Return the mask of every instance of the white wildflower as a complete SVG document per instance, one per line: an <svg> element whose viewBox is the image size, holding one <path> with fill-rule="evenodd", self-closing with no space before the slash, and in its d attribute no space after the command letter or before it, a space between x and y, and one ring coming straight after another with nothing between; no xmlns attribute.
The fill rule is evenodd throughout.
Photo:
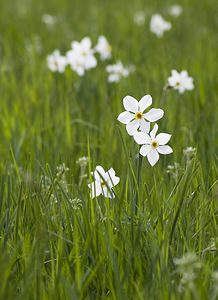
<svg viewBox="0 0 218 300"><path fill-rule="evenodd" d="M91 190L91 194L92 198L97 197L102 194L105 197L110 198L114 198L115 196L113 191L113 187L117 185L119 183L120 179L120 178L115 175L115 172L113 168L110 168L106 173L102 166L97 166L94 172L92 172L92 174L94 178L94 183L93 181L90 185L89 183L88 186Z"/></svg>
<svg viewBox="0 0 218 300"><path fill-rule="evenodd" d="M149 95L144 95L146 96L142 97L140 101L137 101L136 99L131 96L126 96L123 100L123 104L126 111L122 112L118 117L118 121L126 125L126 129L129 135L134 135L137 131L138 127L141 131L147 132L147 134L150 130L150 122L155 122L163 117L164 113L165 112L161 109L155 109L153 108L147 112L143 112L152 104L152 97Z"/></svg>
<svg viewBox="0 0 218 300"><path fill-rule="evenodd" d="M162 16L158 14L153 14L150 23L150 31L155 34L159 37L162 37L165 31L167 31L171 29L171 23L164 20Z"/></svg>
<svg viewBox="0 0 218 300"><path fill-rule="evenodd" d="M192 90L194 89L193 78L191 77L189 77L188 72L184 70L179 73L177 70L173 70L171 71L171 75L168 79L168 86L176 90L181 94L185 92L187 90Z"/></svg>
<svg viewBox="0 0 218 300"><path fill-rule="evenodd" d="M140 149L140 154L143 156L147 156L149 163L153 166L156 164L159 159L159 154L165 154L163 155L169 154L173 152L172 148L170 146L166 145L170 139L172 135L165 133L159 133L157 136L156 134L158 130L158 126L156 123L153 128L149 135L147 133L143 132L138 132L134 135L134 139L139 145L143 145Z"/></svg>

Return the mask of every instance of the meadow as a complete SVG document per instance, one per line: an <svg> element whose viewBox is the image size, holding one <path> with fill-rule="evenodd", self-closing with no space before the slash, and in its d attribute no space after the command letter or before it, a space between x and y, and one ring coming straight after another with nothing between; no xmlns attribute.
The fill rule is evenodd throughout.
<svg viewBox="0 0 218 300"><path fill-rule="evenodd" d="M216 0L181 0L177 3L171 0L107 0L18 0L14 1L0 0L0 237L0 300L90 299L191 300L218 299L218 95L217 51L218 47L218 8ZM174 152L168 155L160 155L159 161L152 167L146 158L139 154L139 146L127 132L125 126L116 119L124 111L123 98L129 94L138 100L148 93L153 97L152 107L164 110L164 117L158 120L159 132L172 134L169 144ZM106 37L111 46L111 58L102 61L96 53L97 65L80 76L68 65L63 72L53 72L48 68L47 57L57 48L63 55L69 50L72 41L79 41L89 36L94 46L101 35ZM91 197L89 185L93 180L93 172L99 164L106 170L113 168L121 181L110 190L114 197ZM172 69L187 71L194 81L194 88L181 94L176 89L165 88ZM159 13L173 26L160 37L151 32L149 25L152 15ZM106 68L120 60L130 70L128 75L115 82L109 82ZM176 17L169 14L169 6L179 4L182 8L181 15Z"/></svg>

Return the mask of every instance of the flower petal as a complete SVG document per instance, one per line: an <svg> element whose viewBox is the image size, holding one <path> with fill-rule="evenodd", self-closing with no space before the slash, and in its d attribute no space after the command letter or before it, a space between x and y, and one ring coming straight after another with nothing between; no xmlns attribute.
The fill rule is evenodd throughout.
<svg viewBox="0 0 218 300"><path fill-rule="evenodd" d="M136 142L136 143L140 145L151 144L151 139L147 133L141 132L137 132L136 134L135 132L134 139Z"/></svg>
<svg viewBox="0 0 218 300"><path fill-rule="evenodd" d="M149 95L145 95L144 98L143 96L139 102L139 111L142 112L152 104L152 97Z"/></svg>
<svg viewBox="0 0 218 300"><path fill-rule="evenodd" d="M137 130L140 125L138 120L134 120L132 121L126 125L126 129L129 135L133 135L135 134Z"/></svg>
<svg viewBox="0 0 218 300"><path fill-rule="evenodd" d="M158 152L154 149L152 149L148 154L147 156L148 160L152 167L153 166L157 163L158 159L159 161L159 156Z"/></svg>
<svg viewBox="0 0 218 300"><path fill-rule="evenodd" d="M144 114L145 119L146 119L151 122L154 122L162 118L164 114L164 111L161 109L151 109L150 111Z"/></svg>
<svg viewBox="0 0 218 300"><path fill-rule="evenodd" d="M158 126L159 125L155 124L151 132L150 131L150 136L152 140L154 139L158 130Z"/></svg>
<svg viewBox="0 0 218 300"><path fill-rule="evenodd" d="M141 119L140 122L140 129L142 132L149 133L150 129L150 122L146 122L145 119Z"/></svg>
<svg viewBox="0 0 218 300"><path fill-rule="evenodd" d="M164 155L169 154L173 152L173 150L170 146L166 145L162 146L159 146L157 149L157 151L161 154L166 154Z"/></svg>
<svg viewBox="0 0 218 300"><path fill-rule="evenodd" d="M93 173L92 173L95 179L96 180L100 181L104 178L106 177L106 173L102 166L98 165Z"/></svg>
<svg viewBox="0 0 218 300"><path fill-rule="evenodd" d="M163 133L159 133L156 137L157 140L159 145L164 145L168 143L171 137L171 135L169 134Z"/></svg>
<svg viewBox="0 0 218 300"><path fill-rule="evenodd" d="M131 96L126 96L125 98L124 96L123 102L124 108L128 111L130 111L135 113L137 112L139 108L139 104L137 100Z"/></svg>
<svg viewBox="0 0 218 300"><path fill-rule="evenodd" d="M97 181L95 181L90 184L88 184L88 186L91 190L91 197L93 198L97 197L102 193L102 189L100 183Z"/></svg>
<svg viewBox="0 0 218 300"><path fill-rule="evenodd" d="M115 186L120 182L120 178L117 176L115 176L115 172L113 168L112 169L111 167L107 173L108 173L109 182L111 182L112 186Z"/></svg>
<svg viewBox="0 0 218 300"><path fill-rule="evenodd" d="M119 119L117 120L124 124L128 124L134 117L134 114L129 112L130 111L125 111L123 112L119 115L117 119Z"/></svg>
<svg viewBox="0 0 218 300"><path fill-rule="evenodd" d="M152 148L151 149L151 145L143 145L140 149L140 154L143 156L147 156L149 152L150 152Z"/></svg>
<svg viewBox="0 0 218 300"><path fill-rule="evenodd" d="M116 197L115 196L112 189L110 189L106 186L105 185L102 189L102 193L104 197L112 199Z"/></svg>

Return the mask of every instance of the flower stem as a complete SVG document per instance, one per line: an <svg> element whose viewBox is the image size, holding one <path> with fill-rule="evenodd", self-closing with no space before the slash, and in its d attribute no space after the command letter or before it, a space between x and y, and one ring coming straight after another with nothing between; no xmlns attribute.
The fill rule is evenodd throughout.
<svg viewBox="0 0 218 300"><path fill-rule="evenodd" d="M136 190L135 202L134 204L135 208L134 206L135 215L137 215L138 209L138 200L139 196L140 184L140 176L142 164L143 156L139 154L138 160L137 173L137 182L138 188Z"/></svg>

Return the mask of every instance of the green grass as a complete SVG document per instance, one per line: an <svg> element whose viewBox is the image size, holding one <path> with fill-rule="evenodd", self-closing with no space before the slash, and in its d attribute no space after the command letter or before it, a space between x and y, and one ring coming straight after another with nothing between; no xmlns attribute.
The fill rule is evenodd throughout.
<svg viewBox="0 0 218 300"><path fill-rule="evenodd" d="M217 1L180 0L184 10L179 18L171 18L165 10L174 1L74 0L21 0L13 1L1 0L0 21L0 173L0 299L164 299L218 299L217 281L211 279L218 268L217 244L218 230L218 167L218 89L217 58L218 36ZM126 132L125 127L116 120L119 113L123 111L122 98L129 94L137 98L149 93L153 98L153 106L164 108L165 116L158 123L162 132L172 133L171 145L175 153L166 157L162 156L154 168L143 158L139 188L134 184L137 176L138 146ZM69 49L72 40L80 40L85 36L90 36L95 44L100 34L105 35L113 47L113 63L119 58L125 65L135 64L136 71L116 84L107 84L106 64L101 62L96 69L91 70L81 79L68 68L64 75L51 73L46 67L46 56L58 47L63 53ZM90 173L99 163L107 170L112 166L121 180L116 189L117 198L113 200L102 198L90 199L87 183ZM195 81L195 89L180 96L174 91L169 91L164 103L160 104L163 87L172 68L187 69ZM173 28L160 40L149 31L150 16L157 11L172 23ZM195 273L195 279L183 282L184 272L175 263L176 258L186 257L187 253L195 253L201 267L195 267L194 261L184 268L188 274ZM80 168L76 161L83 156L90 156L89 165L85 171L87 177L80 182ZM147 13L145 26L139 27L133 23L133 14L142 9ZM41 16L46 13L58 16L58 24L51 28L42 23ZM197 147L197 154L187 163L182 150L188 146ZM175 178L166 172L167 165L178 162L181 168ZM63 163L69 167L69 171L58 177L55 168ZM136 193L138 198L138 210L135 216L133 206ZM45 188L42 176L46 177L49 183ZM70 199L81 199L79 206ZM62 178L68 183L67 188L61 183Z"/></svg>

